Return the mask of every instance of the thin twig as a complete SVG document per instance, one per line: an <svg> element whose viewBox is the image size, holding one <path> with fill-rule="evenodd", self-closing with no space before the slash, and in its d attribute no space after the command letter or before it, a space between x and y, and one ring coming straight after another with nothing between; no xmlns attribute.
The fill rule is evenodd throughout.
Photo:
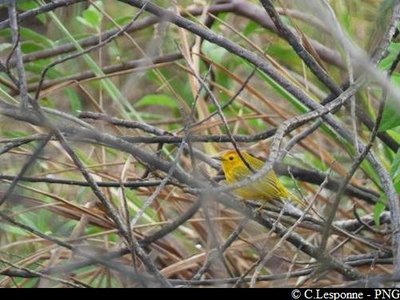
<svg viewBox="0 0 400 300"><path fill-rule="evenodd" d="M9 10L10 26L12 34L12 38L14 46L15 51L11 53L15 53L16 64L18 76L18 83L19 91L21 99L21 109L26 110L28 106L29 102L28 94L27 89L27 83L26 79L25 68L22 60L22 56L21 45L18 21L18 16L16 8L16 1L10 1L9 6Z"/></svg>
<svg viewBox="0 0 400 300"><path fill-rule="evenodd" d="M128 27L136 21L142 13L146 7L148 1L146 1L140 9L134 16L131 21L131 22L124 26L118 31L113 35L93 46L82 51L75 53L63 58L57 60L51 63L45 67L41 74L34 98L35 102L39 99L40 91L41 93L43 83L45 78L48 71L55 66L88 53L94 50L102 47L110 42L122 33L126 31Z"/></svg>
<svg viewBox="0 0 400 300"><path fill-rule="evenodd" d="M8 189L7 190L0 199L0 206L5 202L14 191L18 183L24 175L35 162L37 161L38 157L52 137L53 133L51 133L43 140L42 140L37 148L20 170L17 176L14 177Z"/></svg>

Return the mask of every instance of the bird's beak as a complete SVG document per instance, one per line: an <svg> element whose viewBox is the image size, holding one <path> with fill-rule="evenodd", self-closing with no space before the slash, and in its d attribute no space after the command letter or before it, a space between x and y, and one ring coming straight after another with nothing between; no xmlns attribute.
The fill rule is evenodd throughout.
<svg viewBox="0 0 400 300"><path fill-rule="evenodd" d="M220 161L222 161L222 158L219 156L213 156L212 159Z"/></svg>

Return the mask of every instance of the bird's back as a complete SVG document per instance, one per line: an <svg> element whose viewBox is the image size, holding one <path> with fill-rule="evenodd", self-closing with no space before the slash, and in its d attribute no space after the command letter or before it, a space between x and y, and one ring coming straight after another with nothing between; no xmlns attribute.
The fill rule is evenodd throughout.
<svg viewBox="0 0 400 300"><path fill-rule="evenodd" d="M235 191L238 195L246 199L251 200L258 200L269 201L274 199L276 200L280 200L288 196L288 192L286 188L285 188L277 177L274 171L270 170L269 172L260 179L254 182L247 186L240 188ZM231 173L235 174L234 177L235 177L233 181L240 181L250 176L254 173L244 164L235 166ZM247 163L252 167L253 171L257 172L263 167L264 163L263 161L245 152L242 153L242 154Z"/></svg>

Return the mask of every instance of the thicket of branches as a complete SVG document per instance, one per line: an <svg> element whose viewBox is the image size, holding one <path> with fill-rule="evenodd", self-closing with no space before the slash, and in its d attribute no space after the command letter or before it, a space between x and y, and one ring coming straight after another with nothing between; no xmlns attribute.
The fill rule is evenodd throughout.
<svg viewBox="0 0 400 300"><path fill-rule="evenodd" d="M400 59L400 47L396 42L400 10L399 1L317 0L296 1L242 0L210 1L141 1L22 0L4 2L0 7L0 65L1 165L0 216L0 287L188 287L207 286L230 287L389 286L398 280L400 269L399 151L400 136L398 63ZM284 184L309 204L305 210L273 203L260 209L256 203L240 201L231 191L261 177L274 167ZM235 148L249 151L267 161L261 171L234 185L227 185L218 161L212 158L225 150Z"/></svg>

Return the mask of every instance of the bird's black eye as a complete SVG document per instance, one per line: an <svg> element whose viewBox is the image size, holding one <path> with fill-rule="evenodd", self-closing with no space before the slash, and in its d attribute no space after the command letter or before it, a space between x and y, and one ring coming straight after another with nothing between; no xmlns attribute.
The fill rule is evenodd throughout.
<svg viewBox="0 0 400 300"><path fill-rule="evenodd" d="M235 158L233 156L229 156L229 160L233 160Z"/></svg>

